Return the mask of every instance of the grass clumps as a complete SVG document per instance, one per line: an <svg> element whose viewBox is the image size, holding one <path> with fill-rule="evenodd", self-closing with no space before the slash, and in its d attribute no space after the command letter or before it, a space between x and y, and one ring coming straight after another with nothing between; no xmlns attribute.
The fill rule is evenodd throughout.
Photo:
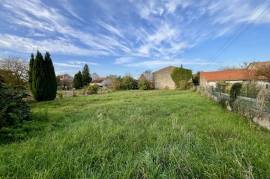
<svg viewBox="0 0 270 179"><path fill-rule="evenodd" d="M182 91L121 91L107 94L65 98L60 101L32 103L33 119L44 113L45 120L36 121L35 126L39 126L39 130L30 130L34 120L28 124L30 137L23 141L0 145L0 177L27 178L57 178L61 177L66 178L156 178L160 177L171 178L244 178L252 177L257 178L267 178L270 174L269 168L270 148L270 133L248 122L236 114L227 112L213 102L192 92Z"/></svg>

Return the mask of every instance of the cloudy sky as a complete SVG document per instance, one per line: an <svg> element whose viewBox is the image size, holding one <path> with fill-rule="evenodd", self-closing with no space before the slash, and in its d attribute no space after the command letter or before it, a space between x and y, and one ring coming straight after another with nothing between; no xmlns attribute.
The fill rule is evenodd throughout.
<svg viewBox="0 0 270 179"><path fill-rule="evenodd" d="M122 75L129 73L135 76L146 70L153 70L170 65L182 66L190 68L195 71L203 71L219 69L225 66L234 66L245 62L270 60L270 0L264 0L78 0L0 0L0 57L14 56L28 59L31 53L38 49L42 52L49 51L52 56L57 73L68 73L73 74L77 71L86 63L90 65L91 72L96 72L101 75L116 74Z"/></svg>

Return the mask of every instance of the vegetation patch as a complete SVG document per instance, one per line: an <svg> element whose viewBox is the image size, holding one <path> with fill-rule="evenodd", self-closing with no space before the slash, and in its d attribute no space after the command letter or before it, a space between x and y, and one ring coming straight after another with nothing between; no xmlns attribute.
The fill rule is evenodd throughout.
<svg viewBox="0 0 270 179"><path fill-rule="evenodd" d="M64 178L134 178L155 178L161 176L168 178L216 178L220 177L229 178L245 178L249 176L256 178L267 178L270 174L269 168L270 148L270 133L248 122L236 114L227 112L213 102L203 97L188 91L123 91L99 95L83 96L75 98L69 97L54 101L32 103L33 121L24 124L24 129L29 137L19 141L12 141L8 144L3 142L0 146L0 177L25 178L39 177L44 178L56 178L60 176Z"/></svg>

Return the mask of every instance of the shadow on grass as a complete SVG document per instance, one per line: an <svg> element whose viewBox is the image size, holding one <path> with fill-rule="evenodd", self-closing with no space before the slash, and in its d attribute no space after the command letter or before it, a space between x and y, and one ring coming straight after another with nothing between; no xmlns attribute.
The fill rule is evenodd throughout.
<svg viewBox="0 0 270 179"><path fill-rule="evenodd" d="M40 132L47 126L48 122L48 109L43 109L45 110L42 110L33 114L32 115L30 120L28 121L24 121L21 123L11 127L5 127L1 129L0 130L0 145L9 144L16 142L20 142L31 138L35 136Z"/></svg>

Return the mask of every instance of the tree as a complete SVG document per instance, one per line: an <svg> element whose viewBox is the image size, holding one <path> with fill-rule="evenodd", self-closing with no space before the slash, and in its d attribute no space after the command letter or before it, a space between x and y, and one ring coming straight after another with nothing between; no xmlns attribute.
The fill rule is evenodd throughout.
<svg viewBox="0 0 270 179"><path fill-rule="evenodd" d="M32 74L32 81L31 88L34 98L38 101L42 101L51 100L55 99L56 95L57 86L55 74L53 64L49 53L47 52L46 51L45 58L44 60L42 55L38 50L34 61L33 66L30 73Z"/></svg>
<svg viewBox="0 0 270 179"><path fill-rule="evenodd" d="M148 90L152 89L152 82L146 79L146 77L142 74L139 79L138 84L139 89L142 90Z"/></svg>
<svg viewBox="0 0 270 179"><path fill-rule="evenodd" d="M34 58L34 54L31 54L31 57L29 63L29 67L28 76L29 78L28 79L30 91L32 88L32 73L34 61L35 59Z"/></svg>
<svg viewBox="0 0 270 179"><path fill-rule="evenodd" d="M73 87L77 89L79 89L83 87L82 74L80 70L77 74L75 74L73 81Z"/></svg>
<svg viewBox="0 0 270 179"><path fill-rule="evenodd" d="M86 63L85 65L82 72L82 80L83 86L85 86L89 84L90 82L91 84L92 79L90 74L88 65Z"/></svg>
<svg viewBox="0 0 270 179"><path fill-rule="evenodd" d="M11 57L0 60L0 67L1 73L3 77L6 84L14 87L15 86L26 87L28 79L28 67L27 63L19 58L15 57Z"/></svg>
<svg viewBox="0 0 270 179"><path fill-rule="evenodd" d="M47 86L46 84L47 96L47 100L51 100L55 99L57 90L57 84L55 72L54 68L49 52L46 52L45 55L44 59L46 67L45 70L46 68L47 80L46 78Z"/></svg>
<svg viewBox="0 0 270 179"><path fill-rule="evenodd" d="M128 90L138 89L138 84L136 80L129 75L125 76L124 76L121 81L121 89Z"/></svg>
<svg viewBox="0 0 270 179"><path fill-rule="evenodd" d="M188 83L190 79L191 81L192 75L192 71L188 69L183 68L181 64L181 67L179 68L175 68L172 73L171 76L173 81L175 82L176 88L181 89L187 89L188 87Z"/></svg>
<svg viewBox="0 0 270 179"><path fill-rule="evenodd" d="M0 129L3 127L13 126L16 125L24 120L29 120L30 118L30 107L24 99L27 95L24 90L8 86L4 83L4 78L1 74L0 77Z"/></svg>
<svg viewBox="0 0 270 179"><path fill-rule="evenodd" d="M270 65L262 65L264 66L260 66L256 71L256 76L259 78L263 77L264 78L269 82L270 82Z"/></svg>

